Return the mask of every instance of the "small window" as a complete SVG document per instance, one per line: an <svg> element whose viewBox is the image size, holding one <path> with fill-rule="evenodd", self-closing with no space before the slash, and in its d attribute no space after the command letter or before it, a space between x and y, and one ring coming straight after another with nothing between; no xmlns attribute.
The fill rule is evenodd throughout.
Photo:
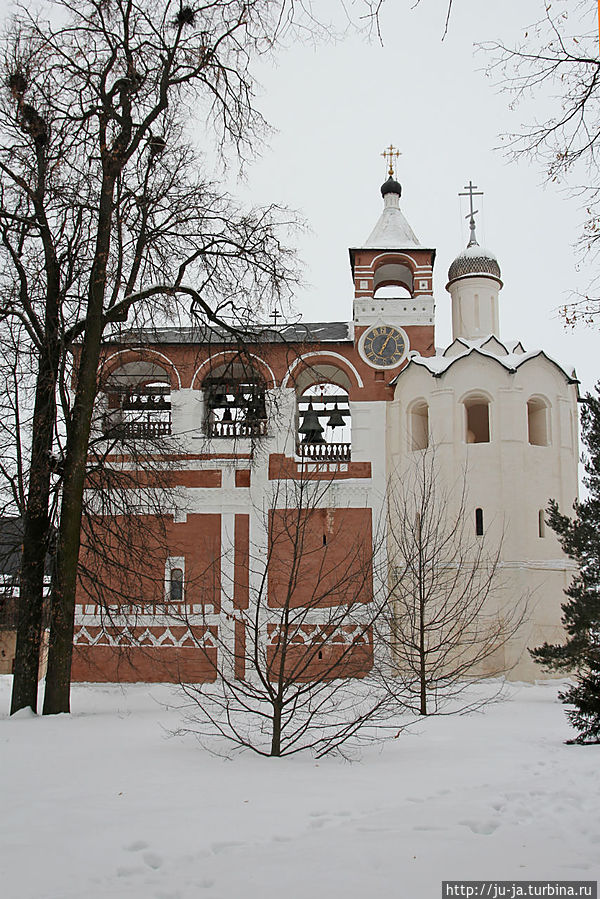
<svg viewBox="0 0 600 899"><path fill-rule="evenodd" d="M541 509L538 513L538 534L539 538L544 538L546 535L545 531L546 527L545 522L545 510Z"/></svg>
<svg viewBox="0 0 600 899"><path fill-rule="evenodd" d="M546 446L549 444L548 433L548 408L546 403L541 398L532 398L527 403L528 441L530 445Z"/></svg>
<svg viewBox="0 0 600 899"><path fill-rule="evenodd" d="M183 599L183 578L184 574L182 568L172 568L170 572L170 601L174 603L180 603Z"/></svg>
<svg viewBox="0 0 600 899"><path fill-rule="evenodd" d="M475 530L476 536L483 536L484 531L483 514L483 508L476 508L475 513Z"/></svg>
<svg viewBox="0 0 600 899"><path fill-rule="evenodd" d="M413 451L426 449L429 445L429 417L428 404L423 401L413 405L409 414L409 424L410 446Z"/></svg>
<svg viewBox="0 0 600 899"><path fill-rule="evenodd" d="M471 444L476 443L486 443L490 441L489 403L485 398L479 397L473 397L466 400L464 404L466 412L466 433L465 438L467 443Z"/></svg>

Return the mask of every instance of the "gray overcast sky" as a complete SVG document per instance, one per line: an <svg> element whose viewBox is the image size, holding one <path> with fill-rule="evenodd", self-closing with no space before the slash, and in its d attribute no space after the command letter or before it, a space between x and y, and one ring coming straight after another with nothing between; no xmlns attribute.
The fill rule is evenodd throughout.
<svg viewBox="0 0 600 899"><path fill-rule="evenodd" d="M423 244L437 247L435 287L438 346L450 341L449 295L445 290L448 265L468 239L465 202L456 196L470 178L485 192L477 237L497 255L505 285L501 293L501 337L521 339L527 349L542 348L563 363L575 365L584 389L590 389L600 376L597 360L598 330L582 327L566 332L556 310L574 287L586 288L587 272L577 273L573 244L578 233L579 205L554 184L545 188L543 174L528 162L510 163L496 150L500 133L516 129L533 109L509 111L507 98L485 74L486 54L473 52L475 42L501 38L513 44L543 12L542 0L505 0L495 3L472 0L455 0L449 33L441 42L447 0L424 0L411 11L411 0L387 0L382 13L383 46L355 35L335 44L315 47L297 45L278 56L276 67L264 67L258 72L263 86L260 106L277 131L262 159L249 167L247 184L235 188L255 202L281 202L301 211L311 231L298 241L308 286L297 295L297 306L305 320L351 318L352 294L347 248L363 243L383 208L379 190L386 171L380 152L391 142L402 151L397 174L403 188L402 209ZM337 0L323 0L315 5L319 11L335 6ZM544 102L539 101L537 112L543 116Z"/></svg>

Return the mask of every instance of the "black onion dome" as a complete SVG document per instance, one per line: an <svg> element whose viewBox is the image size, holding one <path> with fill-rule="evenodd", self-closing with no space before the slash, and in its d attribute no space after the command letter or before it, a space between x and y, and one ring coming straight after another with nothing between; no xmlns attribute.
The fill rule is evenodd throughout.
<svg viewBox="0 0 600 899"><path fill-rule="evenodd" d="M478 275L491 276L499 280L501 277L500 267L494 254L476 244L469 246L459 254L451 264L448 271L448 280L451 282L461 277Z"/></svg>
<svg viewBox="0 0 600 899"><path fill-rule="evenodd" d="M400 183L395 180L392 175L384 183L381 187L381 193L383 198L390 193L395 193L401 196L402 190Z"/></svg>

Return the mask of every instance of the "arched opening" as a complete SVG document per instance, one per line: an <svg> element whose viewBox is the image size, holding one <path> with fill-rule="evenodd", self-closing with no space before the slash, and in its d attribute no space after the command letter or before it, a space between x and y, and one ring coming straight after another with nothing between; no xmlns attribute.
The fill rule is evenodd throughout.
<svg viewBox="0 0 600 899"><path fill-rule="evenodd" d="M545 401L539 397L535 397L530 399L527 404L528 441L530 445L545 446L549 445L548 407Z"/></svg>
<svg viewBox="0 0 600 899"><path fill-rule="evenodd" d="M171 390L169 377L166 371L156 363L141 359L123 365L112 373L107 380L105 387L107 399L107 410L103 423L103 432L106 437L118 439L148 439L159 438L171 433Z"/></svg>
<svg viewBox="0 0 600 899"><path fill-rule="evenodd" d="M474 395L464 399L465 415L465 441L470 444L490 442L490 405L488 399L480 395Z"/></svg>
<svg viewBox="0 0 600 899"><path fill-rule="evenodd" d="M429 445L429 408L426 401L420 400L413 404L410 408L408 414L408 422L409 444L410 449L414 451L427 449Z"/></svg>
<svg viewBox="0 0 600 899"><path fill-rule="evenodd" d="M351 422L348 391L334 383L314 383L307 387L298 398L297 403L298 420L297 437L297 453L302 459L318 461L349 461L351 456Z"/></svg>
<svg viewBox="0 0 600 899"><path fill-rule="evenodd" d="M267 418L265 385L263 379L253 367L244 360L238 359L222 365L212 370L203 383L205 402L205 431L210 438L258 437L267 434Z"/></svg>
<svg viewBox="0 0 600 899"><path fill-rule="evenodd" d="M412 295L408 288L403 285L389 284L378 287L374 292L374 299L412 299Z"/></svg>
<svg viewBox="0 0 600 899"><path fill-rule="evenodd" d="M475 508L475 530L476 536L483 536L484 532L484 527L483 508Z"/></svg>
<svg viewBox="0 0 600 899"><path fill-rule="evenodd" d="M538 538L545 538L546 534L545 515L545 510L542 509L538 511Z"/></svg>
<svg viewBox="0 0 600 899"><path fill-rule="evenodd" d="M414 279L412 270L405 264L398 262L388 262L380 265L375 269L373 287L375 295L382 288L391 288L397 292L388 293L387 296L408 296L412 297L414 294Z"/></svg>
<svg viewBox="0 0 600 899"><path fill-rule="evenodd" d="M182 568L176 567L170 569L169 601L173 603L179 603L183 601L183 589L184 573Z"/></svg>

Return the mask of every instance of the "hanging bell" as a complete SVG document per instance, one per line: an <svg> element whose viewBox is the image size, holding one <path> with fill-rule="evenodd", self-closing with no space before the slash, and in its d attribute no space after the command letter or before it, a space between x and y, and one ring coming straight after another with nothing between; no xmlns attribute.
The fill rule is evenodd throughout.
<svg viewBox="0 0 600 899"><path fill-rule="evenodd" d="M344 426L345 422L344 414L339 410L337 402L336 402L333 409L327 422L327 426L333 429L334 428Z"/></svg>
<svg viewBox="0 0 600 899"><path fill-rule="evenodd" d="M228 407L224 410L223 415L221 421L226 423L230 423L233 421L231 408Z"/></svg>
<svg viewBox="0 0 600 899"><path fill-rule="evenodd" d="M212 389L212 403L213 407L220 407L226 405L227 401L227 394L225 390L223 385L214 385Z"/></svg>
<svg viewBox="0 0 600 899"><path fill-rule="evenodd" d="M298 430L305 435L302 441L303 444L313 444L326 442L322 436L324 428L320 423L318 414L314 411L311 401L306 411L302 413L303 419L302 423Z"/></svg>

